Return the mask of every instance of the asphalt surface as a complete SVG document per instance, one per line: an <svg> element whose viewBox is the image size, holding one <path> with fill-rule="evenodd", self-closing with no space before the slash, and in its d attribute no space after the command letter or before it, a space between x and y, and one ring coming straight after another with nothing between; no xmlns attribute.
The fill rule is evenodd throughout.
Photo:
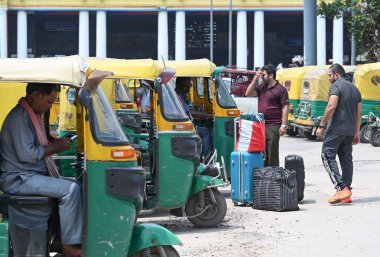
<svg viewBox="0 0 380 257"><path fill-rule="evenodd" d="M285 156L289 154L298 154L304 157L306 176L305 200L298 211L280 213L276 212L256 210L250 207L240 206L234 206L230 198L230 187L221 189L227 201L228 207L226 218L222 224L216 228L208 229L195 228L186 218L178 218L164 213L138 219L142 222L152 221L164 226L169 229L179 237L184 245L175 247L182 257L207 257L214 256L223 257L238 256L249 257L253 256L310 257L376 257L380 256L380 148L376 148L369 144L361 144L354 146L354 171L352 204L343 204L331 205L326 201L334 192L332 183L322 164L320 156L322 141L310 141L303 138L283 136L280 142L280 160L283 167Z"/></svg>

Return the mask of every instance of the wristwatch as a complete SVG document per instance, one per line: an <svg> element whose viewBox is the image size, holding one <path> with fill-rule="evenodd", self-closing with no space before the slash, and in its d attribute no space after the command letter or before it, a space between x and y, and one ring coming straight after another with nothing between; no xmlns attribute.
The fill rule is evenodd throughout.
<svg viewBox="0 0 380 257"><path fill-rule="evenodd" d="M327 126L325 125L318 125L318 128L321 128L323 129Z"/></svg>
<svg viewBox="0 0 380 257"><path fill-rule="evenodd" d="M288 127L288 126L283 124L282 123L281 128L287 129Z"/></svg>

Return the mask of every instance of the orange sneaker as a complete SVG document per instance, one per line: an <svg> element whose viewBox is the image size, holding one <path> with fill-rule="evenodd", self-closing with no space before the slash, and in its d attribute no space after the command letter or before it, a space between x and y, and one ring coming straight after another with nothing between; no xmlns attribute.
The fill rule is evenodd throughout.
<svg viewBox="0 0 380 257"><path fill-rule="evenodd" d="M352 199L350 198L345 199L341 200L341 203L352 203Z"/></svg>
<svg viewBox="0 0 380 257"><path fill-rule="evenodd" d="M335 204L341 202L343 200L349 199L351 197L352 193L348 187L346 186L345 188L341 190L336 192L331 198L329 198L328 202L331 204Z"/></svg>

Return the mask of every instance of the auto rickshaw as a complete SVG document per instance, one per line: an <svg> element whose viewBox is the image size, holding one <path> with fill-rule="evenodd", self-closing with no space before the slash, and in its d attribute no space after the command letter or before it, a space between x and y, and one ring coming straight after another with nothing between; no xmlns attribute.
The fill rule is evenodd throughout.
<svg viewBox="0 0 380 257"><path fill-rule="evenodd" d="M279 82L281 84L288 90L289 98L289 110L288 119L287 126L288 124L287 133L290 136L295 136L298 134L298 130L296 126L294 126L295 115L300 101L302 83L303 79L303 75L310 70L317 68L316 66L306 66L304 67L286 68L278 70L276 74L276 78Z"/></svg>
<svg viewBox="0 0 380 257"><path fill-rule="evenodd" d="M91 67L95 69L106 69L111 71L115 74L104 80L125 80L136 91L138 86L145 82L149 84L150 114L145 114L115 109L119 121L127 135L134 143L134 147L139 150L140 156L139 160L146 171L146 195L144 201L142 213L149 213L165 209L177 216L185 216L195 225L199 227L214 227L221 223L226 214L226 201L216 187L227 185L219 178L221 170L217 165L204 166L200 165L199 146L199 139L190 120L184 112L173 88L169 81L174 73L170 76L163 78L161 84L154 82L164 69L162 65L150 59L137 60L98 59L90 58L89 62ZM115 86L115 83L100 83L102 88ZM144 122L146 134L142 129Z"/></svg>
<svg viewBox="0 0 380 257"><path fill-rule="evenodd" d="M145 191L144 169L137 163L137 153L123 132L102 90L97 86L103 77L111 75L111 72L97 71L93 70L77 56L72 57L29 59L0 59L0 88L8 87L9 83L30 82L54 83L68 87L65 99L71 104L75 105L77 144L77 152L81 157L76 165L82 171L81 175L83 188L84 210L82 256L180 256L172 246L181 244L178 238L166 229L152 223L136 224L136 218L141 208ZM42 206L52 203L48 197L19 196L0 194L0 203L5 217L1 222L3 228L9 228L11 242L8 246L8 240L2 240L2 249L10 250L10 256L31 256L30 251L37 247L40 251L38 256L49 256L49 243L46 231L42 230L38 237L30 237L36 225L25 222L26 215L21 222L11 215L7 219L6 213L8 208L16 208L27 209L33 206ZM17 233L23 239L13 237L17 234L13 229L15 224L26 229ZM43 229L47 230L47 221L41 224ZM1 94L0 98L9 96L6 94ZM2 235L8 237L6 230ZM9 227L6 225L9 219ZM18 102L16 98L14 105Z"/></svg>
<svg viewBox="0 0 380 257"><path fill-rule="evenodd" d="M360 130L360 142L367 143L371 141L372 124L376 121L376 118L371 122L367 124L366 120L367 121L369 117L369 113L373 113L371 117L380 117L380 89L379 91L380 83L380 63L372 63L368 64L364 64L359 66L354 74L354 83L361 93L362 99L362 111L363 115L362 122Z"/></svg>
<svg viewBox="0 0 380 257"><path fill-rule="evenodd" d="M209 114L212 118L206 119L194 119L194 125L207 127L212 131L213 139L213 149L217 157L217 161L221 163L225 163L226 171L225 179L230 178L230 155L234 148L234 119L241 114L230 94L222 79L221 72L226 68L222 67L216 68L214 64L207 59L197 59L199 60L177 61L170 61L166 62L167 66L176 70L176 77L191 77L193 84L188 99L191 103L191 109ZM207 160L207 155L203 157Z"/></svg>
<svg viewBox="0 0 380 257"><path fill-rule="evenodd" d="M319 67L321 68L316 68L304 73L301 90L300 102L296 111L296 118L293 126L300 128L304 136L308 139L316 139L315 133L322 118L328 101L328 95L331 84L328 78L328 67ZM345 70L347 77L352 81L353 74L356 70L356 66L342 66Z"/></svg>

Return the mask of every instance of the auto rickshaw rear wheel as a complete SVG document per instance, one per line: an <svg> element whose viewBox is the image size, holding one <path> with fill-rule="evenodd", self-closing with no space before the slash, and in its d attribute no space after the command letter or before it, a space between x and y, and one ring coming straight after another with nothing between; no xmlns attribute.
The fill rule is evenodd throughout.
<svg viewBox="0 0 380 257"><path fill-rule="evenodd" d="M142 250L136 253L129 257L146 257L144 256L158 257L162 256L160 253L160 248L164 251L167 257L180 257L180 256L173 246L158 246L154 247L150 247Z"/></svg>
<svg viewBox="0 0 380 257"><path fill-rule="evenodd" d="M210 195L207 189L194 195L190 196L185 206L185 211L188 218L191 223L196 226L202 228L206 228L215 227L220 224L223 220L226 214L227 208L227 204L225 199L221 193L217 189L213 188L211 189L217 203L213 203ZM203 193L204 202L202 204L201 193Z"/></svg>
<svg viewBox="0 0 380 257"><path fill-rule="evenodd" d="M312 140L316 139L316 135L314 134L313 136L312 132L306 131L304 131L304 135L307 139Z"/></svg>
<svg viewBox="0 0 380 257"><path fill-rule="evenodd" d="M371 134L370 142L373 146L378 147L380 146L380 130L376 128L374 129L372 129Z"/></svg>
<svg viewBox="0 0 380 257"><path fill-rule="evenodd" d="M293 136L291 137L297 136L298 133L297 130L296 131L293 127L289 127L286 132L288 134L286 135Z"/></svg>
<svg viewBox="0 0 380 257"><path fill-rule="evenodd" d="M371 132L371 127L366 125L365 125L360 128L360 142L363 143L368 143L370 142Z"/></svg>

